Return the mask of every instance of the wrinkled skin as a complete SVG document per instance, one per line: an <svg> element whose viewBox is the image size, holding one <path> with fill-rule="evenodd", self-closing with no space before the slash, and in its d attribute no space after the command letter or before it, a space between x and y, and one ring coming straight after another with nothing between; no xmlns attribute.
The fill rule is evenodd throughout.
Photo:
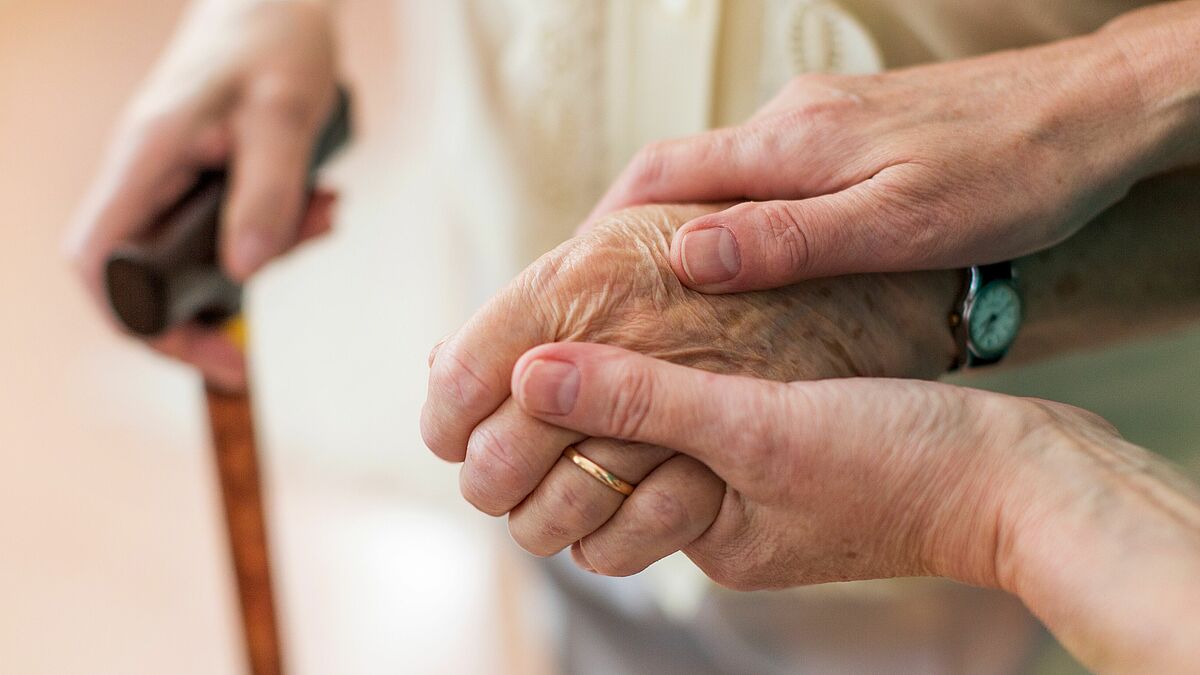
<svg viewBox="0 0 1200 675"><path fill-rule="evenodd" d="M509 397L512 368L523 351L542 343L567 341L602 342L703 370L783 381L864 375L930 377L943 373L955 350L944 318L961 283L954 272L859 276L809 282L780 290L713 297L684 288L670 268L668 257L671 235L681 223L712 210L702 206L642 207L617 214L537 260L432 354L429 397L422 415L422 432L429 447L444 460L465 462L460 476L463 495L477 508L494 516L511 512L510 528L516 541L534 554L549 555L582 539L581 546L610 573L632 574L702 533L716 515L725 488L702 464L663 448L641 445L632 450L616 441L593 439L541 422L521 411ZM642 484L627 501L560 457L565 447L575 442L582 453L624 479ZM624 519L625 506L646 500L658 515L651 526ZM628 542L644 543L630 554ZM666 489L681 482L687 489Z"/></svg>

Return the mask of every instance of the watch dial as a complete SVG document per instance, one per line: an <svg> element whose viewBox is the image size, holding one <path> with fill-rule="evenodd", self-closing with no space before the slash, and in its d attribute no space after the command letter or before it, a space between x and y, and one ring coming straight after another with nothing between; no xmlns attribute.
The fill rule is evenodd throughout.
<svg viewBox="0 0 1200 675"><path fill-rule="evenodd" d="M971 308L969 323L969 330L971 341L978 356L993 358L1002 354L1010 347L1016 336L1021 320L1021 303L1019 295L1011 283L1007 281L994 281L989 283L980 290Z"/></svg>

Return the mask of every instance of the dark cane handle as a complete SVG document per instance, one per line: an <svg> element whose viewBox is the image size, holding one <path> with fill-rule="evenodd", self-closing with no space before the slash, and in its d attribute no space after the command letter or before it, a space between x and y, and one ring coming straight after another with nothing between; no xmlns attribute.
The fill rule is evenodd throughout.
<svg viewBox="0 0 1200 675"><path fill-rule="evenodd" d="M242 288L221 269L218 258L219 219L227 187L226 171L203 172L193 187L140 237L118 245L107 258L104 268L104 283L110 306L121 324L132 333L144 337L153 337L176 325L195 320L207 323L218 323L238 313L241 307ZM309 167L308 181L310 189L320 166L347 142L351 134L350 96L346 90L339 87L336 106L317 140Z"/></svg>

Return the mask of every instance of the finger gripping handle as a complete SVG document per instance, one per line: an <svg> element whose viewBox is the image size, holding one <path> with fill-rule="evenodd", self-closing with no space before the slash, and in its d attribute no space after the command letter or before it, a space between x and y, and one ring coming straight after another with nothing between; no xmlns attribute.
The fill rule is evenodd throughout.
<svg viewBox="0 0 1200 675"><path fill-rule="evenodd" d="M227 189L226 170L200 173L195 185L139 237L119 244L110 254L104 265L104 286L111 309L121 325L134 334L152 338L179 324L194 320L215 324L240 312L243 289L220 268L218 252L218 237L221 208ZM346 90L338 87L336 107L316 141L309 169L308 181L310 189L320 166L347 142L351 134L350 96Z"/></svg>

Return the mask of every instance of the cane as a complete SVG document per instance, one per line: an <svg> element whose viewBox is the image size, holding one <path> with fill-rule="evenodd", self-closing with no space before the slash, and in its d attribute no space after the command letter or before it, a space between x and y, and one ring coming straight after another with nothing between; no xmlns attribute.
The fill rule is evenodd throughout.
<svg viewBox="0 0 1200 675"><path fill-rule="evenodd" d="M242 289L220 269L218 258L218 223L227 185L223 170L202 173L195 185L144 234L115 248L105 264L105 286L112 311L124 328L138 336L153 337L178 324L195 321L223 329L245 351L245 323L241 315ZM205 393L216 467L220 485L232 565L235 574L247 659L252 675L282 675L284 668L271 576L269 549L250 394L224 392L206 383ZM350 99L345 90L339 88L336 107L315 145L308 177L310 190L318 167L347 141L350 135Z"/></svg>

